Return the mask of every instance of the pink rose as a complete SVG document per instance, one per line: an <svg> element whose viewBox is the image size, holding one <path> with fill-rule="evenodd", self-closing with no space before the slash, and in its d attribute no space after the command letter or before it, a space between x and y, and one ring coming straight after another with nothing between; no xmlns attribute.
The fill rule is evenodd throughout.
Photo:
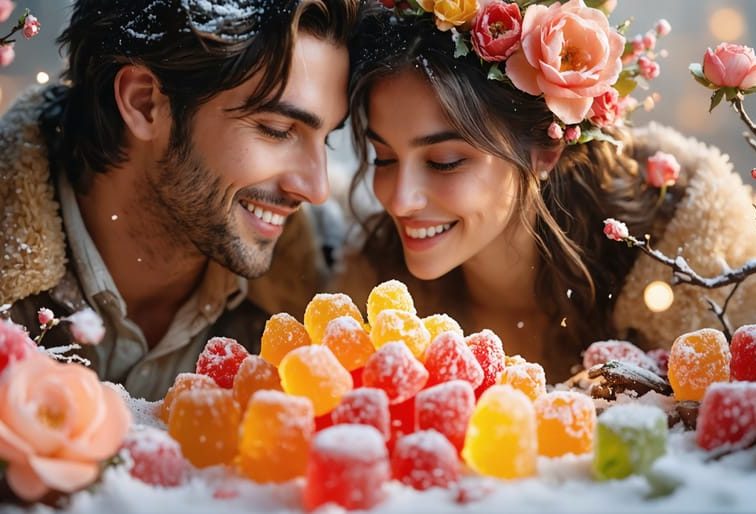
<svg viewBox="0 0 756 514"><path fill-rule="evenodd" d="M660 68L659 64L646 56L641 56L638 60L638 65L641 76L646 79L650 80L654 79L658 77L660 73Z"/></svg>
<svg viewBox="0 0 756 514"><path fill-rule="evenodd" d="M23 34L26 39L30 39L38 35L41 27L40 23L36 17L30 14L25 17L23 29Z"/></svg>
<svg viewBox="0 0 756 514"><path fill-rule="evenodd" d="M55 319L54 313L49 309L45 308L41 308L38 312L38 320L40 325L44 326L46 325Z"/></svg>
<svg viewBox="0 0 756 514"><path fill-rule="evenodd" d="M625 41L624 37L611 27L604 13L597 9L587 8L582 0L570 0L564 4L557 2L548 7L538 4L532 5L526 10L523 22L521 50L514 53L507 62L506 73L517 88L532 95L543 95L550 110L566 124L576 124L583 120L590 109L594 98L605 93L617 79L622 68L621 56L623 52Z"/></svg>
<svg viewBox="0 0 756 514"><path fill-rule="evenodd" d="M646 48L642 36L636 35L630 42L633 50L633 54L637 56L641 54Z"/></svg>
<svg viewBox="0 0 756 514"><path fill-rule="evenodd" d="M7 320L0 319L0 376L9 365L15 362L22 361L37 352L37 346L29 337L26 331L20 326Z"/></svg>
<svg viewBox="0 0 756 514"><path fill-rule="evenodd" d="M90 308L86 308L63 319L70 322L70 330L76 342L83 344L97 344L101 341L105 334L105 330L101 318Z"/></svg>
<svg viewBox="0 0 756 514"><path fill-rule="evenodd" d="M0 23L5 22L10 16L15 7L14 3L10 0L0 0Z"/></svg>
<svg viewBox="0 0 756 514"><path fill-rule="evenodd" d="M581 130L579 126L571 126L567 127L564 133L564 137L565 141L569 144L577 142L581 135Z"/></svg>
<svg viewBox="0 0 756 514"><path fill-rule="evenodd" d="M548 134L551 139L557 140L563 138L563 130L561 126L556 122L552 122L548 129Z"/></svg>
<svg viewBox="0 0 756 514"><path fill-rule="evenodd" d="M714 49L707 49L703 61L703 72L706 78L717 87L733 87L743 90L756 86L756 57L752 48L729 43L721 43Z"/></svg>
<svg viewBox="0 0 756 514"><path fill-rule="evenodd" d="M520 47L520 40L522 16L518 5L514 3L506 3L500 0L496 0L484 7L476 16L471 33L472 44L478 56L488 62L503 61Z"/></svg>
<svg viewBox="0 0 756 514"><path fill-rule="evenodd" d="M92 483L100 474L100 462L116 454L129 428L131 416L119 394L113 389L99 382L94 372L78 364L62 364L42 354L37 354L10 367L0 380L0 458L8 463L6 477L9 487L21 498L28 501L38 500L50 490L72 493Z"/></svg>
<svg viewBox="0 0 756 514"><path fill-rule="evenodd" d="M607 218L609 219L604 220L604 227L603 232L609 239L617 241L621 241L629 236L629 232L627 226L622 222L612 218Z"/></svg>
<svg viewBox="0 0 756 514"><path fill-rule="evenodd" d="M610 88L607 92L600 96L593 99L593 103L588 114L588 118L595 126L602 127L613 126L618 118L622 116L622 110L619 101L619 94L616 89Z"/></svg>
<svg viewBox="0 0 756 514"><path fill-rule="evenodd" d="M0 67L5 67L11 64L15 57L15 53L14 48L12 43L10 44L0 45Z"/></svg>
<svg viewBox="0 0 756 514"><path fill-rule="evenodd" d="M659 37L663 37L667 35L671 32L671 26L669 22L665 19L661 19L656 22L655 31Z"/></svg>
<svg viewBox="0 0 756 514"><path fill-rule="evenodd" d="M680 170L680 165L675 156L658 150L653 156L649 157L647 161L646 178L646 182L653 187L662 188L660 187L674 185L679 176Z"/></svg>

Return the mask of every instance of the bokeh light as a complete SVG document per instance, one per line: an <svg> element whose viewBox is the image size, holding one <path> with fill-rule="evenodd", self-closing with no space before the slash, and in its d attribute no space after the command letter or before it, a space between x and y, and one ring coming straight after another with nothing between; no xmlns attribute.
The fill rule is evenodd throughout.
<svg viewBox="0 0 756 514"><path fill-rule="evenodd" d="M725 7L714 10L709 20L709 30L716 39L724 41L734 41L741 38L745 30L745 21L743 16L738 10L728 7Z"/></svg>
<svg viewBox="0 0 756 514"><path fill-rule="evenodd" d="M662 312L667 310L672 304L674 300L674 294L670 285L662 281L655 281L648 284L644 291L644 301L647 307L653 312Z"/></svg>

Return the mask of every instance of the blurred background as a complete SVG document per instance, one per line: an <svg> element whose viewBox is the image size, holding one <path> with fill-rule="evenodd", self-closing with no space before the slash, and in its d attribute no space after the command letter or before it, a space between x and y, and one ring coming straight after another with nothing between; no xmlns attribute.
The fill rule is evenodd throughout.
<svg viewBox="0 0 756 514"><path fill-rule="evenodd" d="M626 19L633 19L628 38L651 29L659 18L666 18L672 26L672 34L659 40L657 49L667 49L668 57L659 59L662 69L660 77L652 82L652 90L633 93L641 101L653 95L655 107L650 113L639 109L634 116L634 123L641 124L653 120L672 126L687 134L717 146L730 156L740 174L750 180L750 169L756 166L756 155L741 136L745 126L725 102L708 114L709 91L696 83L687 70L689 63L702 61L705 50L725 40L753 47L755 43L756 17L756 0L619 0L617 8L610 18L615 25ZM21 90L32 85L56 80L63 63L54 41L66 22L70 10L71 0L16 0L16 10L11 18L0 26L0 35L5 35L24 8L28 8L42 23L41 35L31 40L19 40L15 48L16 58L10 66L0 69L0 114L6 110ZM348 134L343 131L333 137L334 147L331 157L334 180L340 180L354 169ZM756 118L756 95L746 98L746 107L752 118Z"/></svg>

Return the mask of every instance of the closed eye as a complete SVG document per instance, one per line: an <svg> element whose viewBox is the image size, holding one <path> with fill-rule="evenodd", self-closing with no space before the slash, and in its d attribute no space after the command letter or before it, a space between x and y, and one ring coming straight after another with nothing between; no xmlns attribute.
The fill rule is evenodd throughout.
<svg viewBox="0 0 756 514"><path fill-rule="evenodd" d="M388 166L395 163L397 161L394 159L381 159L375 158L373 161L373 166L378 167L383 167Z"/></svg>
<svg viewBox="0 0 756 514"><path fill-rule="evenodd" d="M257 126L258 131L264 135L273 139L280 140L285 140L291 138L291 130L278 130L266 125L258 123Z"/></svg>
<svg viewBox="0 0 756 514"><path fill-rule="evenodd" d="M427 161L427 165L434 170L443 172L447 171L451 171L463 164L467 160L464 158L455 161L445 162Z"/></svg>

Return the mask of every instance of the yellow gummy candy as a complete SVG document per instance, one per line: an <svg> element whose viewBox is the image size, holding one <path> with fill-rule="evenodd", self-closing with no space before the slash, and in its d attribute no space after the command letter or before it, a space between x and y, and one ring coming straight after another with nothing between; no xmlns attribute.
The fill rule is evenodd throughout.
<svg viewBox="0 0 756 514"><path fill-rule="evenodd" d="M365 324L362 315L357 307L349 296L343 293L327 294L316 294L306 307L304 315L304 325L311 339L313 344L320 344L329 322L334 319L343 316L349 316L360 322L360 324Z"/></svg>
<svg viewBox="0 0 756 514"><path fill-rule="evenodd" d="M430 343L430 334L420 318L408 311L387 309L380 312L372 325L370 337L376 349L390 342L404 342L416 358L423 361L425 352Z"/></svg>
<svg viewBox="0 0 756 514"><path fill-rule="evenodd" d="M353 380L351 374L343 367L330 349L321 345L313 345L298 348L288 353L281 362L279 370L283 390L288 394L307 397L312 401L315 415L319 416L329 412L339 404L343 395L352 390L353 386Z"/></svg>
<svg viewBox="0 0 756 514"><path fill-rule="evenodd" d="M464 337L463 331L458 322L448 315L446 314L434 314L424 318L422 320L430 335L430 341L433 342L438 335L444 332L450 331Z"/></svg>
<svg viewBox="0 0 756 514"><path fill-rule="evenodd" d="M416 315L416 310L414 306L414 301L405 284L397 280L391 280L382 283L374 287L369 295L367 302L367 309L368 323L373 326L380 312L387 309L392 309L406 311Z"/></svg>

